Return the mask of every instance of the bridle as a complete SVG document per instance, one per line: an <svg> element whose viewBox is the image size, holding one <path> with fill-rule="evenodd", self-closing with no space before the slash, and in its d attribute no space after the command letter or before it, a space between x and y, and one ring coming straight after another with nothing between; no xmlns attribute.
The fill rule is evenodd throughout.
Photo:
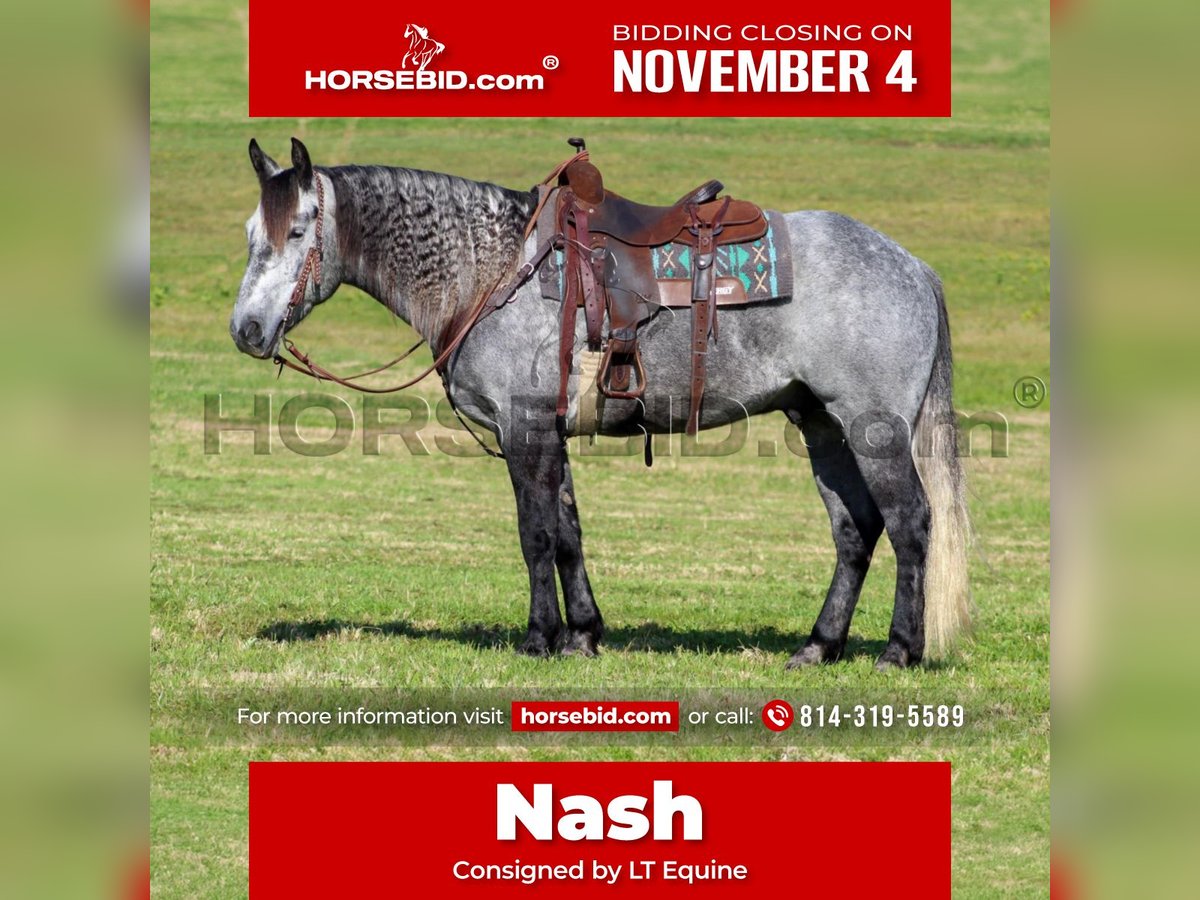
<svg viewBox="0 0 1200 900"><path fill-rule="evenodd" d="M288 302L285 315L278 328L284 333L283 342L288 351L296 355L302 355L286 335L294 313L302 305L309 281L312 280L314 297L319 297L322 278L321 267L323 252L324 209L325 205L324 187L319 173L314 171L318 201L314 244L307 251L300 271ZM294 369L298 368L276 353L273 360L280 365L280 374L284 365Z"/></svg>

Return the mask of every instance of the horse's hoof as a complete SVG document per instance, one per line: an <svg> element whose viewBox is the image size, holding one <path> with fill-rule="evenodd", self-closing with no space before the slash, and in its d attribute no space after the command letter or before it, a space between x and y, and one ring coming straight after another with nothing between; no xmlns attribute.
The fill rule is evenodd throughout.
<svg viewBox="0 0 1200 900"><path fill-rule="evenodd" d="M599 654L599 637L588 632L579 631L570 633L561 650L562 656L578 656L586 658L592 658Z"/></svg>
<svg viewBox="0 0 1200 900"><path fill-rule="evenodd" d="M896 669L904 669L913 664L907 651L897 645L889 645L877 660L874 667L877 672L886 672Z"/></svg>
<svg viewBox="0 0 1200 900"><path fill-rule="evenodd" d="M817 645L810 644L805 646L794 654L785 665L785 670L790 670L818 665L824 662L824 655L822 649Z"/></svg>
<svg viewBox="0 0 1200 900"><path fill-rule="evenodd" d="M790 670L809 667L835 661L841 657L840 649L826 647L818 643L808 643L793 655L785 666L785 670Z"/></svg>
<svg viewBox="0 0 1200 900"><path fill-rule="evenodd" d="M551 645L541 636L536 637L529 636L515 651L519 654L536 658L548 658L551 653Z"/></svg>

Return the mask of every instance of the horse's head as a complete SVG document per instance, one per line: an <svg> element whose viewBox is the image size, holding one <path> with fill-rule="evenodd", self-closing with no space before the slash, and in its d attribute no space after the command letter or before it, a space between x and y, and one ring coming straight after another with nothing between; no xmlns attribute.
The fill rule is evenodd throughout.
<svg viewBox="0 0 1200 900"><path fill-rule="evenodd" d="M423 39L427 37L427 31L418 25L412 24L408 24L404 33L404 38L412 38L414 35Z"/></svg>
<svg viewBox="0 0 1200 900"><path fill-rule="evenodd" d="M330 296L338 285L329 249L332 235L332 198L328 179L324 183L325 203L321 209L325 239L318 279L315 265L295 308L288 308L310 251L316 244L319 201L317 178L307 150L301 142L292 138L292 169L284 170L251 140L248 151L261 188L260 204L245 225L249 252L247 266L230 322L230 333L240 351L259 358L270 358L276 353L285 332L302 320L314 306Z"/></svg>

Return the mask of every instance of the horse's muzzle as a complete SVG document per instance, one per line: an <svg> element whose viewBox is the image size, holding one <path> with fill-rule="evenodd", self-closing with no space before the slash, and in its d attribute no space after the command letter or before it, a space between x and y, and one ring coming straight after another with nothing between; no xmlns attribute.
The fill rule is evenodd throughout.
<svg viewBox="0 0 1200 900"><path fill-rule="evenodd" d="M248 316L240 322L231 324L230 330L232 338L240 351L249 355L259 358L268 358L273 355L271 349L267 346L268 334L261 320L253 316Z"/></svg>

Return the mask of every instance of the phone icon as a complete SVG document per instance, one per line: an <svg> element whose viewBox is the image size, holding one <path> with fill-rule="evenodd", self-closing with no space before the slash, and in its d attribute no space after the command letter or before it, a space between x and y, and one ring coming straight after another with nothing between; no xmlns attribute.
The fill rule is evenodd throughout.
<svg viewBox="0 0 1200 900"><path fill-rule="evenodd" d="M781 699L775 699L764 705L762 712L762 721L765 727L773 731L780 732L789 728L794 720L794 711L790 704Z"/></svg>

